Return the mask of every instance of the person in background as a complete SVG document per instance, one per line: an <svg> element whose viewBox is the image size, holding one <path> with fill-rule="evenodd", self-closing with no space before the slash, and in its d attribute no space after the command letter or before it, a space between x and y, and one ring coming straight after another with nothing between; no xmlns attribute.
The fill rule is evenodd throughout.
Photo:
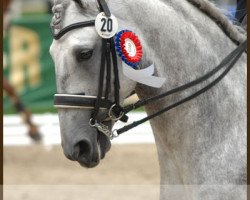
<svg viewBox="0 0 250 200"><path fill-rule="evenodd" d="M246 29L246 22L247 16L246 18L247 13L247 9L246 0L208 0L210 1L216 5L226 17L228 17L232 22L232 23L245 29Z"/></svg>
<svg viewBox="0 0 250 200"><path fill-rule="evenodd" d="M24 121L25 124L27 124L29 131L28 129L28 134L33 141L37 142L41 141L42 138L40 133L39 132L37 127L33 121L32 120L32 115L30 111L25 107L21 100L18 96L13 87L4 76L3 79L3 89L6 93L18 113L20 113L21 116ZM4 18L4 31L8 28L9 24L9 17L7 20L6 18L8 10L11 0L3 0L3 4Z"/></svg>
<svg viewBox="0 0 250 200"><path fill-rule="evenodd" d="M235 17L237 21L242 28L246 30L247 28L247 4L246 0L237 0L237 5L236 10Z"/></svg>
<svg viewBox="0 0 250 200"><path fill-rule="evenodd" d="M246 0L237 0L237 5L236 10L235 17L238 21L238 22L242 23L247 14L247 5Z"/></svg>

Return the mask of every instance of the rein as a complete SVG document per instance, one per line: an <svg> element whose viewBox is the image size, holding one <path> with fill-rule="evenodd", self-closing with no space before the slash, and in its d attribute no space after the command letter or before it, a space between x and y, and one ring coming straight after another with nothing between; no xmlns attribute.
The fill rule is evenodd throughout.
<svg viewBox="0 0 250 200"><path fill-rule="evenodd" d="M222 68L229 64L227 68L213 81L209 84L196 92L185 98L173 104L172 104L165 108L159 111L140 120L133 122L133 123L116 130L117 134L119 135L141 124L170 110L176 107L197 97L210 89L222 80L226 75L232 68L244 52L247 46L247 41L245 41L225 58L217 67L203 76L197 79L179 87L173 89L162 94L149 98L137 101L134 105L130 105L124 108L124 113L127 113L133 110L153 102L158 100L162 98L184 90L196 85L208 79Z"/></svg>
<svg viewBox="0 0 250 200"><path fill-rule="evenodd" d="M117 63L117 57L115 47L114 36L108 39L102 38L102 49L99 81L98 86L98 92L97 97L93 96L86 96L85 93L81 94L55 94L54 99L54 105L58 108L82 108L93 109L89 123L90 126L95 128L107 136L111 139L141 124L166 112L197 97L210 89L222 80L232 68L247 48L247 40L242 43L233 51L223 59L221 63L208 73L195 80L158 95L144 99L138 101L134 104L123 107L119 104L120 100L119 89L120 91L119 76L119 71ZM226 67L216 79L198 91L170 105L155 113L121 128L116 130L110 131L108 127L103 124L103 121L111 120L115 122L119 120L123 122L127 122L128 118L126 114L133 110L151 103L173 94L180 92L197 85L209 79L224 67ZM76 23L68 26L59 31L56 35L53 33L54 40L58 40L69 31L76 29L95 25L95 20L91 20L89 21ZM101 11L104 12L107 17L111 17L111 13L105 1L106 0L97 0ZM114 81L113 85L114 89L114 100L108 99L111 92L111 62L113 67ZM108 110L108 117L106 116L98 120L98 114L101 109ZM104 91L104 76L106 70L106 85Z"/></svg>

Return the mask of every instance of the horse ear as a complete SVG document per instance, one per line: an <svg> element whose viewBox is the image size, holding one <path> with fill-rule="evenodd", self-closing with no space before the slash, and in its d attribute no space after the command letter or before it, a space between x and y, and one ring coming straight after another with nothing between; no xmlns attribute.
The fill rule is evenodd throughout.
<svg viewBox="0 0 250 200"><path fill-rule="evenodd" d="M81 0L72 0L75 2L82 8L83 8L83 6Z"/></svg>
<svg viewBox="0 0 250 200"><path fill-rule="evenodd" d="M82 8L85 9L87 7L87 3L86 0L72 0L75 2Z"/></svg>

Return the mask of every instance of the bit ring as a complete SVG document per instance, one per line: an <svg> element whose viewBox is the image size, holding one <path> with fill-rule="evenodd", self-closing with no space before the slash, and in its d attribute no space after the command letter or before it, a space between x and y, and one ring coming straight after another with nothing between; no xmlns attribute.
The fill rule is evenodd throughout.
<svg viewBox="0 0 250 200"><path fill-rule="evenodd" d="M95 126L97 122L97 121L92 118L89 120L89 124L91 127L95 127Z"/></svg>
<svg viewBox="0 0 250 200"><path fill-rule="evenodd" d="M114 104L110 107L109 112L108 114L111 120L116 121L122 118L124 114L124 112L122 111L120 112L118 117L115 116L112 111L113 109L116 105L117 104Z"/></svg>

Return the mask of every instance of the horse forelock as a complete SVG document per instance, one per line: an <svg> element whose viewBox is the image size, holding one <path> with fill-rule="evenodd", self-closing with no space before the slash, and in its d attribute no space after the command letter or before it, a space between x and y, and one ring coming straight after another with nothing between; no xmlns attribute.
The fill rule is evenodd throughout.
<svg viewBox="0 0 250 200"><path fill-rule="evenodd" d="M54 4L52 8L53 18L52 16L51 25L50 23L51 27L55 30L54 31L62 29L61 28L62 23L65 10L69 4L70 2L70 0L54 0Z"/></svg>
<svg viewBox="0 0 250 200"><path fill-rule="evenodd" d="M56 31L61 29L66 9L68 9L69 5L73 2L74 2L76 6L74 7L73 7L76 11L78 7L80 9L82 14L94 13L93 12L93 11L97 12L97 7L98 5L96 1L97 0L54 0L54 4L52 8L53 17L52 18L51 23L51 27Z"/></svg>
<svg viewBox="0 0 250 200"><path fill-rule="evenodd" d="M246 38L245 34L243 34L238 30L236 26L232 24L219 8L214 5L214 4L207 0L186 0L188 1L194 5L206 14L218 24L222 29L233 41L238 42L243 42Z"/></svg>

